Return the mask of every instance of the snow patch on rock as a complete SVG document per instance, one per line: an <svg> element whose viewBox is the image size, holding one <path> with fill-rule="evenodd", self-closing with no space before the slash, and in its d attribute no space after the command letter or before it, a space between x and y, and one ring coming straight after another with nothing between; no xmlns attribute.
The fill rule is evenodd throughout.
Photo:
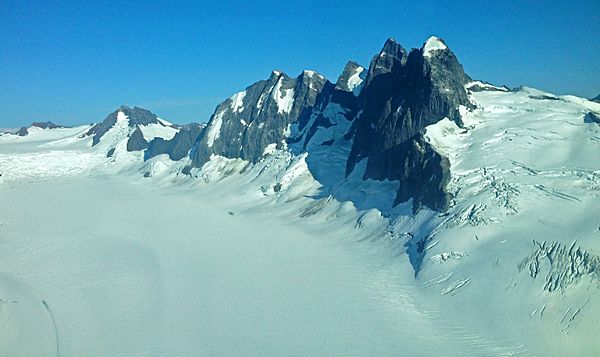
<svg viewBox="0 0 600 357"><path fill-rule="evenodd" d="M230 96L231 102L231 108L232 112L237 113L241 113L244 109L244 105L243 101L246 95L246 91L242 91L242 92L237 93L231 97Z"/></svg>
<svg viewBox="0 0 600 357"><path fill-rule="evenodd" d="M216 139L219 138L221 128L223 121L223 117L226 111L222 110L220 112L216 114L211 124L207 129L207 145L208 147L212 147Z"/></svg>
<svg viewBox="0 0 600 357"><path fill-rule="evenodd" d="M357 97L360 93L362 89L362 85L365 78L364 69L363 67L357 67L355 72L354 73L354 74L349 77L347 85L348 85L348 89Z"/></svg>
<svg viewBox="0 0 600 357"><path fill-rule="evenodd" d="M431 57L434 51L444 50L448 48L447 47L443 42L442 40L434 36L431 36L426 42L423 47L423 56L426 57Z"/></svg>

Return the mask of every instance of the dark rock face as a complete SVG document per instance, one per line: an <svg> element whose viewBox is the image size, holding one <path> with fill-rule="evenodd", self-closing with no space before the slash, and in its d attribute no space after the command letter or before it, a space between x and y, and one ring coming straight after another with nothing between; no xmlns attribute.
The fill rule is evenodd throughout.
<svg viewBox="0 0 600 357"><path fill-rule="evenodd" d="M28 127L21 127L16 133L16 135L21 136L25 136L29 134Z"/></svg>
<svg viewBox="0 0 600 357"><path fill-rule="evenodd" d="M206 124L191 123L181 127L179 132L170 140L165 140L162 138L156 138L151 141L145 153L145 161L153 157L163 154L168 154L170 159L176 161L186 157L200 135L205 128Z"/></svg>
<svg viewBox="0 0 600 357"><path fill-rule="evenodd" d="M25 136L29 134L28 128L35 127L37 127L43 129L48 129L65 128L65 126L54 124L54 123L50 121L45 121L47 122L34 122L28 127L23 127L19 129L20 130L16 132L16 135L21 136Z"/></svg>
<svg viewBox="0 0 600 357"><path fill-rule="evenodd" d="M98 144L102 136L116 124L119 112L123 112L129 119L129 126L132 127L139 125L158 124L162 124L156 115L145 109L137 107L131 108L126 106L122 106L106 117L103 122L97 124L91 128L85 135L89 136L93 135L92 147Z"/></svg>
<svg viewBox="0 0 600 357"><path fill-rule="evenodd" d="M587 123L593 123L600 124L600 117L599 115L592 112L588 112L584 117L584 122Z"/></svg>
<svg viewBox="0 0 600 357"><path fill-rule="evenodd" d="M296 78L291 78L280 72L274 71L269 79L257 82L222 103L217 107L206 128L199 137L191 153L192 165L196 167L202 166L214 154L230 158L240 158L255 163L262 158L265 148L271 144L276 144L278 148L283 147L284 141L289 135L288 131L291 124L298 122L309 116L319 94L322 90L326 83L326 79L316 72L306 71Z"/></svg>
<svg viewBox="0 0 600 357"><path fill-rule="evenodd" d="M292 144L302 142L301 151L306 151L308 144L318 130L340 124L331 120L339 118L335 115L331 115L331 111L338 112L347 122L351 122L354 118L358 109L358 94L362 90L364 77L364 68L351 61L347 63L343 72L338 79L335 85L327 81L316 99L315 104L310 111L304 111L308 114L299 119L297 131L294 137L287 138L288 143ZM332 137L320 144L330 145L337 139Z"/></svg>
<svg viewBox="0 0 600 357"><path fill-rule="evenodd" d="M592 100L592 101L600 103L600 95L598 95L598 96L590 100Z"/></svg>
<svg viewBox="0 0 600 357"><path fill-rule="evenodd" d="M145 139L143 135L143 133L139 127L137 127L128 139L126 147L127 151L141 151L147 149L149 144Z"/></svg>
<svg viewBox="0 0 600 357"><path fill-rule="evenodd" d="M423 129L429 125L434 124L446 117L462 125L458 111L459 105L471 106L464 85L471 81L454 55L441 40L431 37L421 49L414 49L407 55L405 50L393 40L388 40L379 55L375 56L371 62L365 86L359 98L361 111L355 120L353 130L354 142L347 164L347 175L351 173L357 162L363 159L368 160L364 179L389 180L400 180L400 187L396 201L398 203L413 197L413 208L417 210L424 205L436 210L443 210L448 205L448 198L444 189L448 173L448 161L433 149L423 138Z"/></svg>

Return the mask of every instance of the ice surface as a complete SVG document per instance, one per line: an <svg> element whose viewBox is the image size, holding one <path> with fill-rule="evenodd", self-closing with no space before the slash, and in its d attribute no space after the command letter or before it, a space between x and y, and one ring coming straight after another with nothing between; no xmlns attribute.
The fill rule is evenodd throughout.
<svg viewBox="0 0 600 357"><path fill-rule="evenodd" d="M385 249L359 241L358 229L331 224L328 229L306 219L294 218L289 209L275 210L256 204L264 196L246 186L232 186L234 178L230 177L205 187L183 183L166 186L137 175L110 175L109 167L89 177L75 175L66 180L22 182L17 185L3 183L0 188L3 199L14 203L2 218L1 232L5 246L0 255L3 262L0 277L0 311L3 321L2 350L12 354L31 350L35 356L56 356L56 334L61 356L98 355L330 355L459 354L487 350L466 341L456 343L452 328L418 303L418 293L404 259L392 259ZM56 320L55 331L42 302L48 303ZM14 283L22 286L23 292L14 292Z"/></svg>

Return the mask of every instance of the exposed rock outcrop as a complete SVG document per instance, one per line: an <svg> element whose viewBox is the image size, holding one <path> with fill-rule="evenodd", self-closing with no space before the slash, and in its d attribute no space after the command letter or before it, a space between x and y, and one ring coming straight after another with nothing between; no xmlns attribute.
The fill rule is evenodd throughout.
<svg viewBox="0 0 600 357"><path fill-rule="evenodd" d="M172 139L168 140L161 138L156 138L151 141L145 153L145 158L146 160L161 154L167 154L171 160L180 160L188 155L191 149L199 136L205 128L206 124L193 123L182 126Z"/></svg>
<svg viewBox="0 0 600 357"><path fill-rule="evenodd" d="M413 199L413 210L417 211L424 206L440 211L447 207L450 197L445 188L449 177L449 161L437 152L423 137L424 128L447 117L461 126L459 106L471 107L465 87L471 81L454 55L440 38L431 37L422 47L408 52L392 38L388 40L379 54L375 56L367 70L354 62L349 62L335 84L313 71L305 71L295 79L275 70L269 79L257 82L223 102L217 107L206 128L198 137L190 153L193 167L200 167L214 155L242 159L255 163L273 150L287 147L296 154L307 152L309 156L314 146L337 147L335 157L343 157L346 176L352 175L358 161L367 160L363 179L400 181L395 204ZM150 146L149 155L165 151L166 143L158 140Z"/></svg>
<svg viewBox="0 0 600 357"><path fill-rule="evenodd" d="M219 105L212 116L207 127L200 136L198 141L192 153L192 165L199 168L215 154L230 158L240 158L254 163L261 159L268 145L274 144L281 149L285 144L285 140L290 134L291 125L310 115L317 98L325 85L326 79L318 73L311 71L305 71L296 78L291 78L279 71L274 71L269 79L260 81L250 86L244 91L236 94Z"/></svg>
<svg viewBox="0 0 600 357"><path fill-rule="evenodd" d="M445 190L445 185L448 179L448 161L433 149L421 136L424 128L447 117L462 125L458 109L460 105L471 106L464 85L471 81L454 55L439 38L431 37L421 49L413 49L409 53L393 39L388 40L379 54L371 61L365 86L359 98L361 111L354 124L354 142L347 165L347 174L351 173L357 163L364 159L368 159L367 168L364 177L379 180L387 179L400 181L400 187L396 201L401 203L413 197L413 209L417 210L424 205L436 210L442 210L448 205L448 195Z"/></svg>
<svg viewBox="0 0 600 357"><path fill-rule="evenodd" d="M149 144L144 137L143 133L139 127L136 127L135 129L129 138L126 145L127 151L142 151L148 148Z"/></svg>
<svg viewBox="0 0 600 357"><path fill-rule="evenodd" d="M600 115L597 114L592 112L588 112L584 117L584 122L587 123L593 123L600 124Z"/></svg>

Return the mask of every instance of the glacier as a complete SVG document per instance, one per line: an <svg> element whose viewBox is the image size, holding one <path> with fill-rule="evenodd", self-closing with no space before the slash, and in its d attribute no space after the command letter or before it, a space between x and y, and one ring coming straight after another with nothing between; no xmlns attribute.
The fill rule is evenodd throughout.
<svg viewBox="0 0 600 357"><path fill-rule="evenodd" d="M155 141L165 143L186 131L165 121L137 121L134 110L122 108L112 114L117 120L97 139L89 133L97 126L35 128L26 135L0 134L0 194L3 204L0 217L0 317L0 351L8 355L62 356L99 355L385 355L596 356L600 351L598 338L600 235L600 164L596 159L600 145L600 124L585 118L600 113L600 103L572 96L559 96L528 87L510 89L471 79L463 84L469 102L451 109L459 118L446 117L426 126L412 148L418 152L430 149L448 159L447 208L436 210L424 205L415 210L414 199L398 202L397 193L404 182L391 178L376 179L365 175L369 161L362 157L348 174L346 163L355 141L347 135L355 126L349 116L360 118L351 98L337 92L325 101L310 95L312 115L281 126L283 137L294 139L268 143L256 161L211 152L202 165L195 165L193 144L188 155L174 160L164 151L148 155ZM230 124L221 113L232 112L237 126L247 109L245 99L253 95L266 111L270 105L260 94L277 93L272 112L287 116L300 92L293 88L333 87L314 73L291 80L278 71L269 82L277 91L240 92L222 105L207 128L207 145L212 148L222 137L221 129ZM350 82L335 85L355 99L369 84L362 67L351 63L345 71ZM387 71L392 52L404 53L391 41L375 59L372 71ZM150 149L128 150L128 143L138 129ZM432 59L447 50L445 44L429 41ZM286 90L276 86L285 79Z"/></svg>

